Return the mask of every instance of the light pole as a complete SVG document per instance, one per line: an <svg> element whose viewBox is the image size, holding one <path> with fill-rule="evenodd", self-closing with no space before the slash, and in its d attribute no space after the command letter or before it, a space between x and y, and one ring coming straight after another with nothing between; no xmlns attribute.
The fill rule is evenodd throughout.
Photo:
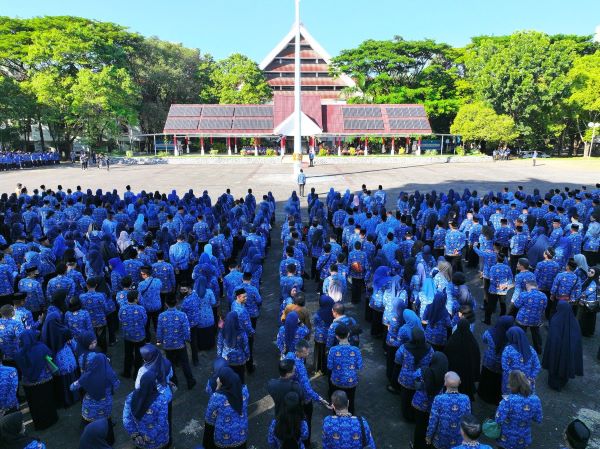
<svg viewBox="0 0 600 449"><path fill-rule="evenodd" d="M600 127L600 123L589 122L588 125L589 128L592 128L592 136L589 149L586 156L591 158L595 136L596 129Z"/></svg>
<svg viewBox="0 0 600 449"><path fill-rule="evenodd" d="M295 27L296 31L295 42L295 74L294 103L295 124L294 131L294 145L293 164L294 176L297 177L301 169L302 163L302 150L301 115L301 70L300 66L301 62L300 53L301 46L300 45L301 34L300 29L300 0L295 0L295 14L296 20Z"/></svg>

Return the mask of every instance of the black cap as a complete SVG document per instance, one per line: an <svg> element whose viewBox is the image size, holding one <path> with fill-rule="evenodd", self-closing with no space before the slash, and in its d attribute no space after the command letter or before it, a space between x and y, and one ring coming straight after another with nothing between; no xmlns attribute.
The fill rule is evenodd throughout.
<svg viewBox="0 0 600 449"><path fill-rule="evenodd" d="M566 438L569 444L572 449L586 449L591 433L589 429L583 422L578 419L574 419L567 427L565 433Z"/></svg>

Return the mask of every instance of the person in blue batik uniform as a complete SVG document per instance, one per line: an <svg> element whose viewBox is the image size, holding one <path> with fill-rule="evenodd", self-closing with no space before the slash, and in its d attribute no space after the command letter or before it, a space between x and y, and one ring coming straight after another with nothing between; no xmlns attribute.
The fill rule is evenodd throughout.
<svg viewBox="0 0 600 449"><path fill-rule="evenodd" d="M493 328L485 331L482 337L482 342L487 346L483 355L480 380L477 392L479 397L489 404L498 405L502 397L501 387L502 381L502 353L508 341L506 334L509 329L514 325L514 316L506 315L499 318Z"/></svg>
<svg viewBox="0 0 600 449"><path fill-rule="evenodd" d="M253 283L253 275L249 272L245 272L243 275L243 280L242 284L237 286L237 288L243 288L246 292L246 300L245 307L250 317L252 326L256 330L257 321L260 315L260 311L263 301L258 289Z"/></svg>
<svg viewBox="0 0 600 449"><path fill-rule="evenodd" d="M88 292L79 296L83 308L89 312L93 327L97 337L97 341L100 348L103 352L106 352L108 343L107 342L107 334L106 330L107 322L106 314L107 308L107 300L104 294L96 291L98 284L97 278L89 278L86 282Z"/></svg>
<svg viewBox="0 0 600 449"><path fill-rule="evenodd" d="M60 290L64 290L67 292L66 299L68 304L69 299L74 296L75 292L75 285L74 281L70 278L66 276L67 268L64 263L59 263L56 267L56 272L57 276L50 279L47 285L46 292L46 298L52 298L55 293ZM61 305L64 307L65 304Z"/></svg>
<svg viewBox="0 0 600 449"><path fill-rule="evenodd" d="M5 366L3 363L3 354L1 349L0 351L0 415L4 415L18 410L19 404L17 397L18 382L19 384L17 369L11 366Z"/></svg>
<svg viewBox="0 0 600 449"><path fill-rule="evenodd" d="M56 409L52 379L52 375L48 366L47 358L51 357L52 353L48 347L37 339L37 331L25 330L20 336L20 350L15 356L15 360L22 377L21 382L24 389L33 423L36 430L43 430L51 426L58 421L58 415Z"/></svg>
<svg viewBox="0 0 600 449"><path fill-rule="evenodd" d="M385 296L391 285L393 278L391 275L389 267L385 266L380 266L375 270L372 283L373 291L369 303L372 317L371 324L371 335L379 337L383 335L384 329L383 317L385 306Z"/></svg>
<svg viewBox="0 0 600 449"><path fill-rule="evenodd" d="M365 252L361 250L362 246L360 241L356 241L353 248L355 249L349 253L348 260L348 264L350 268L349 275L352 281L351 298L352 303L356 304L360 302L365 286L365 279L370 278L370 266Z"/></svg>
<svg viewBox="0 0 600 449"><path fill-rule="evenodd" d="M85 332L93 332L94 330L90 314L87 310L83 309L79 296L74 296L70 301L68 306L69 310L65 314L64 322L72 332L74 337L77 337Z"/></svg>
<svg viewBox="0 0 600 449"><path fill-rule="evenodd" d="M112 449L112 445L114 442L114 431L107 418L103 418L95 421L87 425L82 433L79 444L79 449Z"/></svg>
<svg viewBox="0 0 600 449"><path fill-rule="evenodd" d="M217 381L217 388L210 398L205 415L205 422L215 427L213 439L215 448L245 449L248 436L248 416L247 411L249 395L247 387L242 384L238 375L230 367L224 367L219 370Z"/></svg>
<svg viewBox="0 0 600 449"><path fill-rule="evenodd" d="M166 304L167 310L161 313L158 318L157 339L157 345L161 346L165 351L167 359L174 365L178 363L181 366L186 378L188 390L191 390L195 386L196 382L191 371L187 350L186 342L189 342L191 337L189 321L185 313L176 309L177 301L173 298L169 298ZM178 381L175 372L173 375L173 383L177 385Z"/></svg>
<svg viewBox="0 0 600 449"><path fill-rule="evenodd" d="M348 395L350 412L353 413L355 409L354 404L355 393L359 380L359 373L363 366L362 356L359 348L350 344L348 340L350 331L346 325L340 323L335 330L335 336L338 341L338 345L329 350L327 367L331 371L329 383L329 391L330 395L336 390L342 390Z"/></svg>
<svg viewBox="0 0 600 449"><path fill-rule="evenodd" d="M310 332L308 328L300 322L299 317L297 312L293 311L286 316L284 325L280 326L276 340L276 345L280 352L282 358L289 352L294 350L297 342L302 339L306 339Z"/></svg>
<svg viewBox="0 0 600 449"><path fill-rule="evenodd" d="M243 281L243 274L239 271L239 267L237 262L231 262L229 266L230 272L223 279L223 287L225 295L229 303L233 302L235 298L234 294L235 290Z"/></svg>
<svg viewBox="0 0 600 449"><path fill-rule="evenodd" d="M485 318L483 322L489 326L491 323L491 317L494 312L495 314L497 302L500 302L500 314L501 316L506 314L506 297L508 290L513 286L513 276L509 266L505 262L505 256L501 254L497 254L497 263L490 268L490 281L488 301L485 313Z"/></svg>
<svg viewBox="0 0 600 449"><path fill-rule="evenodd" d="M540 333L540 327L543 322L544 312L547 305L547 299L545 295L538 290L536 281L533 279L526 282L526 291L521 293L514 303L514 305L518 310L516 318L516 323L526 331L530 329L532 335L533 347L539 355L542 349L542 339Z"/></svg>
<svg viewBox="0 0 600 449"><path fill-rule="evenodd" d="M156 390L157 378L155 372L150 371L141 376L140 386L127 396L123 412L123 425L137 449L162 449L167 447L170 440L170 431L168 419L168 413L169 404L167 398Z"/></svg>
<svg viewBox="0 0 600 449"><path fill-rule="evenodd" d="M542 419L542 409L541 402L537 395L533 394L528 380L523 372L516 370L510 372L508 384L510 393L501 401L496 413L495 421L499 424L501 430L501 434L497 441L499 447L506 449L524 449L530 446L532 442L531 429L531 421L541 423Z"/></svg>
<svg viewBox="0 0 600 449"><path fill-rule="evenodd" d="M436 351L442 351L447 342L448 336L448 330L451 326L451 321L446 306L447 295L443 292L438 291L435 295L433 303L427 306L422 319L426 322L425 333L426 340Z"/></svg>
<svg viewBox="0 0 600 449"><path fill-rule="evenodd" d="M554 280L551 290L551 300L553 304L552 308L555 310L556 308L557 301L563 301L571 303L575 303L581 296L581 281L575 273L574 273L577 268L577 264L573 260L569 260L566 266L566 270L558 274Z"/></svg>
<svg viewBox="0 0 600 449"><path fill-rule="evenodd" d="M434 397L442 392L444 384L444 377L448 369L448 358L441 352L435 352L428 367L418 369L415 373L416 387L416 391L412 400L412 405L415 410L415 427L413 435L413 449L426 449L427 445L425 440L431 407Z"/></svg>
<svg viewBox="0 0 600 449"><path fill-rule="evenodd" d="M2 443L2 448L7 449L46 449L46 445L42 442L25 434L24 415L19 411L3 416L0 420L0 443Z"/></svg>
<svg viewBox="0 0 600 449"><path fill-rule="evenodd" d="M314 361L313 363L315 371L322 372L322 373L326 371L327 361L326 342L328 331L334 319L332 311L334 300L330 297L326 295L321 295L319 301L320 308L313 316L314 344Z"/></svg>
<svg viewBox="0 0 600 449"><path fill-rule="evenodd" d="M98 419L107 418L112 426L111 416L113 400L113 394L120 384L120 382L112 368L108 359L103 353L93 352L96 346L95 336L89 333L85 333L78 338L78 352L81 352L79 359L80 368L82 373L79 379L71 385L71 390L77 390L82 389L83 398L82 405L82 427Z"/></svg>
<svg viewBox="0 0 600 449"><path fill-rule="evenodd" d="M267 439L268 444L270 449L282 449L293 446L299 449L306 449L302 441L308 438L308 426L304 416L299 395L295 392L291 391L285 395L280 412L270 424Z"/></svg>
<svg viewBox="0 0 600 449"><path fill-rule="evenodd" d="M46 305L45 297L44 296L41 283L36 280L38 272L37 267L33 266L26 269L27 277L19 281L18 287L19 291L27 294L27 298L25 304L28 309L33 313L35 320L37 318Z"/></svg>
<svg viewBox="0 0 600 449"><path fill-rule="evenodd" d="M52 358L58 369L53 380L55 387L57 404L59 404L66 408L76 402L79 398L77 392L74 393L70 391L69 387L76 379L76 375L77 363L73 351L69 342L72 338L72 333L68 327L62 323L61 316L56 312L51 312L46 317L42 328L41 337L41 341L48 346L52 353Z"/></svg>
<svg viewBox="0 0 600 449"><path fill-rule="evenodd" d="M2 299L2 296L7 295L14 293L14 282L13 271L8 264L4 263L5 255L0 249L0 299Z"/></svg>
<svg viewBox="0 0 600 449"><path fill-rule="evenodd" d="M467 414L461 418L460 425L460 431L462 438L462 443L459 445L454 447L453 449L493 449L489 446L481 443L477 441L482 432L482 426L477 418L470 414Z"/></svg>
<svg viewBox="0 0 600 449"><path fill-rule="evenodd" d="M19 350L19 337L25 330L23 323L19 320L15 319L15 311L13 306L9 304L4 304L0 309L0 351L2 351L6 360L13 360L16 354Z"/></svg>
<svg viewBox="0 0 600 449"><path fill-rule="evenodd" d="M248 337L246 333L242 328L240 324L238 314L234 312L229 312L226 317L223 327L218 333L217 344L217 357L221 357L225 359L230 367L239 375L242 382L244 382L245 365L250 356L250 352L248 344Z"/></svg>
<svg viewBox="0 0 600 449"><path fill-rule="evenodd" d="M457 222L453 221L449 223L449 230L445 236L445 248L444 253L446 260L451 263L453 271L462 271L462 263L461 265L462 251L466 244L466 237L464 233L458 230Z"/></svg>
<svg viewBox="0 0 600 449"><path fill-rule="evenodd" d="M248 339L248 345L250 353L250 357L246 363L246 367L249 373L254 372L255 368L253 360L253 346L255 331L251 320L245 305L247 301L247 296L244 288L237 288L234 293L235 299L231 305L231 311L238 314L239 322L242 329L246 332Z"/></svg>
<svg viewBox="0 0 600 449"><path fill-rule="evenodd" d="M368 423L366 419L362 417L353 416L349 409L349 399L344 391L337 390L332 394L331 399L335 414L335 416L327 416L323 421L322 444L322 449L361 449L365 447L376 448L374 440ZM364 441L362 436L364 433Z"/></svg>
<svg viewBox="0 0 600 449"><path fill-rule="evenodd" d="M424 332L422 328L416 325L411 329L410 340L400 346L396 352L395 359L395 364L400 366L400 371L398 377L398 383L403 387L401 391L401 406L404 419L409 422L414 422L414 410L411 405L413 397L415 393L415 374L418 369L426 367L430 364L434 351L426 341Z"/></svg>
<svg viewBox="0 0 600 449"><path fill-rule="evenodd" d="M510 394L510 390L508 386L508 378L511 371L515 370L519 370L523 372L531 384L532 391L535 391L535 381L541 367L538 355L528 342L525 332L519 327L513 326L507 332L508 343L502 353L502 395Z"/></svg>
<svg viewBox="0 0 600 449"><path fill-rule="evenodd" d="M134 375L142 365L142 358L139 350L144 345L146 337L145 329L147 321L147 314L145 308L138 304L138 291L131 290L127 292L127 303L120 308L119 313L119 320L123 331L124 349L124 363L122 376L126 378L130 378L132 374L132 367Z"/></svg>
<svg viewBox="0 0 600 449"><path fill-rule="evenodd" d="M440 394L435 397L432 404L426 436L426 442L433 445L435 449L451 449L458 445L462 440L460 429L460 421L463 416L471 413L471 404L468 396L463 394L459 393L460 377L454 372L451 371L445 374L444 383L446 389L445 393Z"/></svg>
<svg viewBox="0 0 600 449"><path fill-rule="evenodd" d="M138 284L139 302L146 310L148 316L148 320L146 326L146 335L148 340L150 334L150 323L152 322L155 331L157 331L158 320L159 314L162 308L161 295L162 284L160 279L152 277L152 268L147 266L141 267L140 274L143 281Z"/></svg>

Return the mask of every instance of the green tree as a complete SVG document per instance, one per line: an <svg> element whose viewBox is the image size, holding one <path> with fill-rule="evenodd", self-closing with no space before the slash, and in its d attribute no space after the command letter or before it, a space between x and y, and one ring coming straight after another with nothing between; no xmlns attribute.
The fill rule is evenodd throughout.
<svg viewBox="0 0 600 449"><path fill-rule="evenodd" d="M456 93L456 85L459 75L456 58L461 54L446 44L437 43L433 40L407 41L398 36L391 40L367 40L354 49L344 50L332 60L332 74L346 73L358 81L360 92L348 92L348 102L401 103L423 103L435 130L439 132L447 132L451 122L460 104L460 100Z"/></svg>
<svg viewBox="0 0 600 449"><path fill-rule="evenodd" d="M567 102L574 110L577 126L581 140L586 142L586 155L591 155L591 146L592 130L587 128L588 121L596 123L600 120L600 49L592 54L577 58L568 74L568 79L571 84L571 94ZM597 135L600 130L596 130Z"/></svg>
<svg viewBox="0 0 600 449"><path fill-rule="evenodd" d="M450 129L451 133L461 135L463 140L468 143L480 144L484 147L488 144L512 143L518 136L518 132L516 128L514 120L510 116L497 114L491 106L483 102L477 102L469 104L465 104L461 106Z"/></svg>
<svg viewBox="0 0 600 449"><path fill-rule="evenodd" d="M237 53L217 62L210 76L212 93L213 97L217 99L219 103L228 104L242 104L263 103L269 101L272 97L272 92L263 73L255 62L241 54Z"/></svg>

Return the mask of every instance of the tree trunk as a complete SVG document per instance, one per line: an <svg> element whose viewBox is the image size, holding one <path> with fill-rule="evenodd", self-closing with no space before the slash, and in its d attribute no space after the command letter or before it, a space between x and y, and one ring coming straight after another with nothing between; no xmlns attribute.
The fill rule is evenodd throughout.
<svg viewBox="0 0 600 449"><path fill-rule="evenodd" d="M42 124L40 120L38 118L38 129L40 134L40 138L41 148L43 152L45 149L45 142Z"/></svg>

